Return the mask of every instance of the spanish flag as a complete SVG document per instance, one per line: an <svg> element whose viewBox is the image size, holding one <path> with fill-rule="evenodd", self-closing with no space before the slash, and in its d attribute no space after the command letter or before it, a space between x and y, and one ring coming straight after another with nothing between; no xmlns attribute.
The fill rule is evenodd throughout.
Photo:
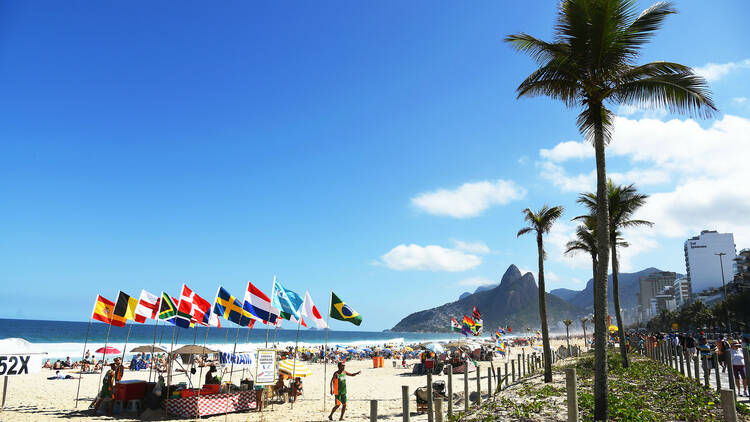
<svg viewBox="0 0 750 422"><path fill-rule="evenodd" d="M109 324L112 322L113 313L115 305L114 303L105 298L98 294L94 307L92 317L93 319Z"/></svg>
<svg viewBox="0 0 750 422"><path fill-rule="evenodd" d="M113 312L112 325L120 326L124 326L127 320L136 320L136 315L135 310L138 303L138 299L132 297L121 291L119 291L118 298Z"/></svg>

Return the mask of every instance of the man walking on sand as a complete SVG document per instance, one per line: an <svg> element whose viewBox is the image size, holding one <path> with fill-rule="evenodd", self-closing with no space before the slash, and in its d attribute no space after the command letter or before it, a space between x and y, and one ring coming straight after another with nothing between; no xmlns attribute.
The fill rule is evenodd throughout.
<svg viewBox="0 0 750 422"><path fill-rule="evenodd" d="M341 406L341 414L339 420L343 420L347 401L346 378L347 375L351 376L355 376L361 373L361 371L354 373L350 373L346 371L344 362L338 362L338 370L334 373L330 382L330 386L331 394L335 396L336 402L328 418L329 420L333 420L333 416L336 410Z"/></svg>

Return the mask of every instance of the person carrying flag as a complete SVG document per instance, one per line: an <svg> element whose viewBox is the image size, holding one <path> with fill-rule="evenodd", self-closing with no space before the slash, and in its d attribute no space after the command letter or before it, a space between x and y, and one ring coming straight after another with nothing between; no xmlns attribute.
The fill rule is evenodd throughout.
<svg viewBox="0 0 750 422"><path fill-rule="evenodd" d="M343 420L347 401L346 376L354 376L358 375L362 372L350 373L345 370L345 362L338 362L338 370L334 373L330 382L330 388L331 394L335 396L336 403L328 417L329 420L333 420L333 416L336 410L341 406L341 414L339 420Z"/></svg>

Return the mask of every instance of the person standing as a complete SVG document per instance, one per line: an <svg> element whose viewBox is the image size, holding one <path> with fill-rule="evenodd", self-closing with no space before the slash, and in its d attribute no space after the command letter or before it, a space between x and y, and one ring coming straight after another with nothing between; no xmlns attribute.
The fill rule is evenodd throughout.
<svg viewBox="0 0 750 422"><path fill-rule="evenodd" d="M748 389L745 366L744 355L740 342L736 341L733 343L730 351L731 355L735 385L739 396L743 395L740 388L739 378L741 377L743 381L744 395L748 397Z"/></svg>
<svg viewBox="0 0 750 422"><path fill-rule="evenodd" d="M345 364L341 361L338 365L338 370L334 373L330 382L330 388L331 394L335 396L336 403L328 417L329 420L333 420L333 416L336 410L341 406L341 414L339 420L343 420L347 401L346 376L354 376L358 375L362 372L350 373L345 370Z"/></svg>
<svg viewBox="0 0 750 422"><path fill-rule="evenodd" d="M114 394L115 374L116 364L110 364L110 370L108 370L104 376L101 390L99 396L96 400L93 407L94 414L97 414L98 409L105 399L109 399L107 414L112 417L112 415L114 400Z"/></svg>
<svg viewBox="0 0 750 422"><path fill-rule="evenodd" d="M692 360L696 353L696 341L692 334L688 333L685 338L685 344L689 358Z"/></svg>

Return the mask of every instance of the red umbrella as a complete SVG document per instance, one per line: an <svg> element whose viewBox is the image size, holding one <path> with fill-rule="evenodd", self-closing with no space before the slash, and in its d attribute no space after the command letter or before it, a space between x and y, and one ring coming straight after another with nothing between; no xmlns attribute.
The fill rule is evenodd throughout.
<svg viewBox="0 0 750 422"><path fill-rule="evenodd" d="M100 348L95 351L96 353L111 354L119 354L122 352L117 349L113 347L103 347L101 348Z"/></svg>

